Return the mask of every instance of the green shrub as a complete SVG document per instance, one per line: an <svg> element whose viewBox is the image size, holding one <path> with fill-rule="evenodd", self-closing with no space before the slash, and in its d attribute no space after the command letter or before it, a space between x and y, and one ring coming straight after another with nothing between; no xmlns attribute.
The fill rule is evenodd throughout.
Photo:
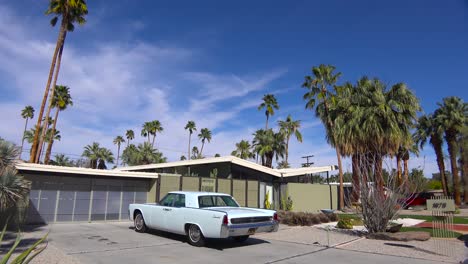
<svg viewBox="0 0 468 264"><path fill-rule="evenodd" d="M336 226L337 228L346 229L352 229L353 227L353 220L351 219L340 219L337 224Z"/></svg>
<svg viewBox="0 0 468 264"><path fill-rule="evenodd" d="M329 217L327 215L323 214L318 214L303 212L280 211L278 211L278 215L281 224L284 224L292 226L309 226L322 223L326 223L331 221ZM332 218L337 217L333 213Z"/></svg>
<svg viewBox="0 0 468 264"><path fill-rule="evenodd" d="M290 196L287 196L287 199L283 198L282 197L281 205L283 206L280 208L286 211L292 211L293 207L293 202Z"/></svg>
<svg viewBox="0 0 468 264"><path fill-rule="evenodd" d="M270 193L268 190L265 195L264 206L265 209L272 209L272 206L269 200L270 194Z"/></svg>

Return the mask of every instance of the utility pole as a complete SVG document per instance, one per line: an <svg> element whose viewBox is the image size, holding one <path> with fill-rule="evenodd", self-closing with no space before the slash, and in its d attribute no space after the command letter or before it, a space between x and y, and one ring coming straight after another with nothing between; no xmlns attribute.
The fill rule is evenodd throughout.
<svg viewBox="0 0 468 264"><path fill-rule="evenodd" d="M302 167L309 167L315 163L313 162L309 162L309 158L311 158L315 156L313 155L308 155L304 156L301 158L306 159L306 163L302 163Z"/></svg>

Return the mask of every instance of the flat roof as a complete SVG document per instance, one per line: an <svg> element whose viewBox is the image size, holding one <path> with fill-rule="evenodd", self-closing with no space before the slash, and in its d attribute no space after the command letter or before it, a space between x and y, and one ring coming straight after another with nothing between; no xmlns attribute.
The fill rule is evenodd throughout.
<svg viewBox="0 0 468 264"><path fill-rule="evenodd" d="M323 172L329 171L336 170L336 166L309 167L299 168L278 169L274 169L266 167L256 163L233 156L225 156L221 157L199 159L179 161L153 164L134 166L122 167L114 169L114 171L134 171L152 169L157 169L174 167L185 166L198 165L219 163L228 162L241 166L255 170L278 177L290 177Z"/></svg>
<svg viewBox="0 0 468 264"><path fill-rule="evenodd" d="M139 178L150 178L152 179L160 177L158 173L140 172L125 171L109 170L93 169L89 168L71 167L57 166L53 165L49 165L30 163L17 163L15 166L18 171L43 172L49 172L69 174L85 175L102 176L118 177Z"/></svg>

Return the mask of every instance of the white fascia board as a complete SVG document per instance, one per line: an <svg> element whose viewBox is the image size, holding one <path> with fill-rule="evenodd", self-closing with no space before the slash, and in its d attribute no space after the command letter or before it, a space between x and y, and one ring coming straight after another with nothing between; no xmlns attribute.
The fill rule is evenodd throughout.
<svg viewBox="0 0 468 264"><path fill-rule="evenodd" d="M18 171L45 172L63 173L72 174L86 175L103 176L118 177L141 178L158 178L158 173L136 172L117 171L111 170L105 170L84 168L70 167L57 166L49 165L38 164L28 163L19 163L15 166Z"/></svg>

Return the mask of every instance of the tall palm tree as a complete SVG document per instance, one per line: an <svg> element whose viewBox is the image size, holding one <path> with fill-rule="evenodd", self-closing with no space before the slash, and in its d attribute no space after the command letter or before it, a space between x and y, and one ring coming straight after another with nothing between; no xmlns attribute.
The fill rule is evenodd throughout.
<svg viewBox="0 0 468 264"><path fill-rule="evenodd" d="M447 142L453 180L453 186L455 202L459 206L461 203L461 198L459 176L458 172L457 155L458 150L457 145L457 139L461 133L463 128L467 124L468 108L468 103L464 103L462 99L458 97L450 97L444 98L442 104L438 103L439 107L436 111L437 117L444 127L445 137Z"/></svg>
<svg viewBox="0 0 468 264"><path fill-rule="evenodd" d="M118 152L116 166L118 166L119 165L120 151L121 144L125 142L125 139L121 136L116 136L118 137L114 138L113 142L118 148Z"/></svg>
<svg viewBox="0 0 468 264"><path fill-rule="evenodd" d="M54 139L52 135L56 134L55 133L57 123L59 112L64 111L68 106L72 106L73 102L70 93L70 89L66 86L58 85L55 92L53 96L54 96L53 104L56 109L55 117L53 121L53 125L51 134L48 138L48 145L44 161L45 164L48 164L50 159L52 148L53 142L54 144Z"/></svg>
<svg viewBox="0 0 468 264"><path fill-rule="evenodd" d="M152 122L145 122L142 127L141 134L141 136L146 137L147 137L148 143L152 142L150 141L150 137L151 133L150 132L152 128Z"/></svg>
<svg viewBox="0 0 468 264"><path fill-rule="evenodd" d="M62 154L56 154L53 161L52 159L50 162L50 164L58 166L73 167L75 166L74 162L68 157L66 155Z"/></svg>
<svg viewBox="0 0 468 264"><path fill-rule="evenodd" d="M203 128L199 131L201 132L198 134L199 139L202 141L202 145L200 151L200 156L202 156L202 154L205 142L207 141L209 143L211 141L212 137L212 132L207 128Z"/></svg>
<svg viewBox="0 0 468 264"><path fill-rule="evenodd" d="M317 67L312 67L312 76L306 76L302 86L308 89L308 92L302 97L307 101L306 105L306 109L313 109L318 101L323 104L323 112L321 119L325 126L327 131L333 131L334 127L334 123L329 114L329 105L332 101L333 95L334 95L332 90L341 74L341 72L335 73L335 67L331 65L326 65L322 64ZM340 149L338 144L335 144L335 147L339 171L340 193L339 205L340 209L345 207L344 206L343 172ZM331 133L330 137L333 142L336 142L335 135ZM316 112L317 114L317 107Z"/></svg>
<svg viewBox="0 0 468 264"><path fill-rule="evenodd" d="M234 156L238 157L245 160L254 158L255 156L255 154L251 152L251 150L252 146L250 145L249 141L245 140L241 140L240 142L235 144L236 148L236 150L232 151L231 155Z"/></svg>
<svg viewBox="0 0 468 264"><path fill-rule="evenodd" d="M52 26L56 25L61 16L61 24L58 37L49 72L49 74L36 125L38 127L48 127L48 125L53 96L60 67L62 54L67 32L72 32L74 29L74 22L83 25L86 21L84 17L88 14L88 10L85 0L51 0L49 4L48 9L46 12L47 15L53 14L54 16L50 22ZM30 162L37 163L39 162L38 156L40 155L43 141L45 141L45 134L39 135L39 130L37 130L33 141L31 153ZM45 104L49 95L49 90L51 90L51 97L49 100L49 104L45 120L44 125L41 124L44 113ZM51 87L52 77L55 76Z"/></svg>
<svg viewBox="0 0 468 264"><path fill-rule="evenodd" d="M130 129L131 130L127 130L126 133L127 143L127 147L129 146L131 139L132 141L135 137L134 131Z"/></svg>
<svg viewBox="0 0 468 264"><path fill-rule="evenodd" d="M265 94L263 98L262 97L263 102L259 105L258 110L266 109L265 110L266 119L266 123L265 130L269 129L268 128L268 121L270 116L274 115L274 109L278 110L279 108L279 106L275 96L272 94Z"/></svg>
<svg viewBox="0 0 468 264"><path fill-rule="evenodd" d="M194 131L196 131L196 125L194 121L188 121L184 129L189 131L188 151L188 155L187 156L190 161L190 154L191 140L191 136Z"/></svg>
<svg viewBox="0 0 468 264"><path fill-rule="evenodd" d="M24 135L27 129L28 121L30 119L34 118L34 109L32 106L28 105L21 111L21 115L25 120L25 125L22 138L22 142L19 155L20 159L21 159L22 152L24 144Z"/></svg>
<svg viewBox="0 0 468 264"><path fill-rule="evenodd" d="M150 128L151 128L149 132L153 137L152 142L152 147L154 148L155 141L156 135L157 133L161 133L164 129L161 124L159 120L152 120Z"/></svg>
<svg viewBox="0 0 468 264"><path fill-rule="evenodd" d="M277 159L284 157L285 149L285 140L284 136L281 132L276 133L271 129L265 130L261 129L254 132L254 138L252 143L254 152L256 153L257 157L260 157L262 165L268 167L273 168L273 157Z"/></svg>
<svg viewBox="0 0 468 264"><path fill-rule="evenodd" d="M428 139L434 150L436 155L436 159L441 179L442 187L444 195L448 195L448 190L447 181L445 173L445 168L443 152L443 134L444 130L439 118L438 118L432 114L428 115L424 115L419 118L413 137L414 140L419 146L422 150Z"/></svg>
<svg viewBox="0 0 468 264"><path fill-rule="evenodd" d="M285 163L288 164L289 149L289 145L290 137L294 134L297 140L297 141L302 142L302 135L299 130L299 129L301 125L301 121L299 120L293 120L290 114L288 116L285 121L279 120L278 124L280 128L280 132L283 133L286 138Z"/></svg>

